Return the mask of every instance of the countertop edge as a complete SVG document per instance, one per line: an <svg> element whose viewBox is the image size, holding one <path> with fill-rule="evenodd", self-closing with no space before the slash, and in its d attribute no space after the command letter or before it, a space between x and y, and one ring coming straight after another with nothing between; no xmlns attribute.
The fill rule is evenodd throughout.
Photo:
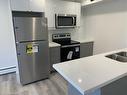
<svg viewBox="0 0 127 95"><path fill-rule="evenodd" d="M53 42L49 42L49 47L60 47L61 45L57 43Z"/></svg>
<svg viewBox="0 0 127 95"><path fill-rule="evenodd" d="M94 42L94 39L72 39L75 41L79 41L77 42L83 43Z"/></svg>

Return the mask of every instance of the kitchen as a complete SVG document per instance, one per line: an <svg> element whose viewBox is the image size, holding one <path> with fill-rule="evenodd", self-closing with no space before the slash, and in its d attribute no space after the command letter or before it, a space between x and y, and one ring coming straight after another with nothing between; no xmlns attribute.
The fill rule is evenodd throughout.
<svg viewBox="0 0 127 95"><path fill-rule="evenodd" d="M80 7L80 4L78 3L71 2L59 0L46 0L45 4L47 2L49 3L45 5L45 14L48 18L49 39L50 43L52 39L52 34L65 33L71 33L71 38L76 41L80 41L80 43L90 42L94 42L93 52L94 54L98 54L107 52L119 49L126 48L126 1L124 0L121 1L117 0L110 0L96 3L91 5L87 5ZM12 20L9 1L5 1L1 0L1 21L0 25L2 26L1 29L1 56L0 69L1 67L2 71L0 71L1 74L6 73L14 72L16 68L14 68L17 63L17 59L15 43L14 33L11 18ZM81 24L79 21L76 25L81 26L74 29L54 29L55 22L54 22L53 18L55 18L54 12L55 13L57 12L61 14L62 12L66 14L75 14L74 10L75 12L76 10L77 15L81 16ZM44 10L39 10L39 6L39 4L43 6L40 4L35 3L35 0L32 1L38 6L38 7L34 8L32 8L36 6L31 7L31 9L28 8L24 5L29 3L24 2L19 1L18 2L17 6L18 10L22 10L21 9L26 11L30 10L38 12L38 10L42 12ZM4 87L9 81L6 81L1 84ZM3 92L8 93L5 91L10 89L5 89L3 88ZM55 94L53 95L60 95L60 94L54 92ZM56 80L61 81L56 78L57 76L56 74L55 76ZM37 92L33 90L33 94ZM43 92L46 94L41 95L45 95L48 93ZM20 91L22 92L20 93L26 93L24 92ZM3 31L7 31L7 32L5 32ZM10 32L8 32L8 31L12 31ZM5 69L8 68L8 70ZM43 90L47 88L42 89ZM60 92L62 92L61 89ZM62 3L65 2L67 3ZM17 3L12 3L15 4ZM71 7L68 6L70 5ZM49 9L46 8L48 7ZM55 44L51 45L52 46ZM2 64L5 63L7 64ZM35 88L30 88L33 89Z"/></svg>

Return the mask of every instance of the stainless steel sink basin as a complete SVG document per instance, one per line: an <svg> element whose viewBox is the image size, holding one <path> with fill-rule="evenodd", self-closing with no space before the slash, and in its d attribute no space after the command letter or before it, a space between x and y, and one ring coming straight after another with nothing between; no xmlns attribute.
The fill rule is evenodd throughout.
<svg viewBox="0 0 127 95"><path fill-rule="evenodd" d="M120 52L116 54L122 56L127 57L127 52Z"/></svg>
<svg viewBox="0 0 127 95"><path fill-rule="evenodd" d="M112 55L107 55L106 57L120 62L127 62L127 52L118 52L120 53L110 54Z"/></svg>

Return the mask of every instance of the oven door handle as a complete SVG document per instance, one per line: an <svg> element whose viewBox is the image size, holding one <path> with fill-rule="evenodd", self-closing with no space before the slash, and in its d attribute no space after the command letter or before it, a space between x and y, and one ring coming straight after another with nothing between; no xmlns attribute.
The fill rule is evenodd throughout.
<svg viewBox="0 0 127 95"><path fill-rule="evenodd" d="M69 45L61 46L61 48L65 48L72 47L79 47L80 45L81 44L76 44L74 45Z"/></svg>

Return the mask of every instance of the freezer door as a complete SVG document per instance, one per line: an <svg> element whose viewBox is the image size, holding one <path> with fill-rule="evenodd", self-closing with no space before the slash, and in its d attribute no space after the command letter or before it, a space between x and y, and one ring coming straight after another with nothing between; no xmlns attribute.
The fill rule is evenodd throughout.
<svg viewBox="0 0 127 95"><path fill-rule="evenodd" d="M46 18L38 17L15 17L13 18L14 24L15 34L16 42L29 41L44 40L48 40L48 31L47 24L47 20Z"/></svg>
<svg viewBox="0 0 127 95"><path fill-rule="evenodd" d="M50 72L49 57L48 42L46 41L38 41L40 42L35 42L23 43L17 44L17 48L18 62L19 72L21 84L24 84L22 85L26 84L36 81L43 79L48 78Z"/></svg>

